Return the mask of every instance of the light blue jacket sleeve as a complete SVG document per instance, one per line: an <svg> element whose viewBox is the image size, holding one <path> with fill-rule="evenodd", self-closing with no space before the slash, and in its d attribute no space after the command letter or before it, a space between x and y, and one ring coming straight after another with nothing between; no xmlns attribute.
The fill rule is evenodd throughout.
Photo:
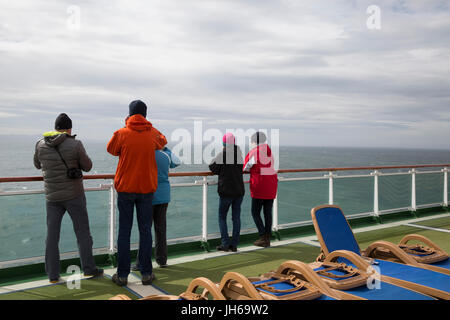
<svg viewBox="0 0 450 320"><path fill-rule="evenodd" d="M178 167L181 163L181 161L171 150L166 147L164 150L166 152L167 152L170 158L170 163L169 167L172 168Z"/></svg>

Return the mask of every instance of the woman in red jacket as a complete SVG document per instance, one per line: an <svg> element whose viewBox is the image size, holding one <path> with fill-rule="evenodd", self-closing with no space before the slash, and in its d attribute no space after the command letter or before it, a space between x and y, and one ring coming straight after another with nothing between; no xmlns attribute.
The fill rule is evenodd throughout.
<svg viewBox="0 0 450 320"><path fill-rule="evenodd" d="M246 155L244 163L244 171L250 171L250 190L252 201L251 212L258 231L259 239L253 243L257 246L266 247L270 246L270 242L272 222L272 212L273 202L276 197L277 191L277 183L278 181L277 174L274 168L274 160L271 150L266 142L266 135L262 132L256 132L251 138L253 149ZM261 218L261 209L263 209L264 217L264 223Z"/></svg>

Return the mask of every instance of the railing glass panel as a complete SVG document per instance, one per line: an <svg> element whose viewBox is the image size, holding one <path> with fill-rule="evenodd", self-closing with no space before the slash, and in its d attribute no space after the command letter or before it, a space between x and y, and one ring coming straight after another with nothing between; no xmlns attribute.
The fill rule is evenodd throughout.
<svg viewBox="0 0 450 320"><path fill-rule="evenodd" d="M411 206L411 175L407 174L401 175L397 175L379 176L379 207L381 211L394 209L401 208L407 208Z"/></svg>
<svg viewBox="0 0 450 320"><path fill-rule="evenodd" d="M374 194L373 188L374 184L374 177L360 177L356 178L334 178L334 204L340 206L347 217L354 214L373 212Z"/></svg>
<svg viewBox="0 0 450 320"><path fill-rule="evenodd" d="M108 246L109 240L109 227L110 205L110 195L109 190L102 190L100 191L89 191L85 193L86 195L87 207L91 232L93 239L93 248L103 248ZM63 221L64 227L61 231L61 241L64 239L64 243L61 242L60 250L61 252L72 251L77 251L78 249L76 242L76 238L73 229L72 223L66 211Z"/></svg>
<svg viewBox="0 0 450 320"><path fill-rule="evenodd" d="M444 179L442 173L421 173L416 175L416 197L418 206L423 205L435 203L443 203L443 191Z"/></svg>
<svg viewBox="0 0 450 320"><path fill-rule="evenodd" d="M46 225L45 204L45 198L43 194L27 194L23 195L0 196L1 213L0 232L0 261L5 261L26 258L43 255L45 251Z"/></svg>
<svg viewBox="0 0 450 320"><path fill-rule="evenodd" d="M168 206L167 213L167 239L172 239L196 236L201 235L202 229L202 186L193 186L189 187L171 187L171 201ZM152 232L152 233L154 237L154 232Z"/></svg>
<svg viewBox="0 0 450 320"><path fill-rule="evenodd" d="M323 179L321 180L282 181L278 183L278 221L280 225L298 222L311 221L311 208L320 204L328 204L328 180Z"/></svg>

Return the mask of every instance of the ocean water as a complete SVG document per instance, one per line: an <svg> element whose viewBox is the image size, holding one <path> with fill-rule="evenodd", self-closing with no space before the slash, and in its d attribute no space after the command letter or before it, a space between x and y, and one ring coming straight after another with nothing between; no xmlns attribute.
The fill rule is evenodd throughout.
<svg viewBox="0 0 450 320"><path fill-rule="evenodd" d="M296 168L346 167L353 166L435 164L450 163L450 150L360 148L304 147L280 146L279 151L279 169ZM46 224L45 199L43 193L30 195L0 196L0 261L41 256L45 253ZM278 193L279 217L280 225L310 220L310 212L311 208L328 202L328 179L308 181L288 181L279 183ZM174 239L201 235L202 217L202 189L199 185L192 187L172 187L172 200L168 208L167 217L168 239ZM25 176L38 176L42 173L33 166L34 147L36 139L22 137L2 138L0 140L0 177ZM334 203L341 206L347 215L373 211L373 177L334 179ZM108 243L109 213L109 191L93 191L86 193L91 230L95 248L107 247ZM379 177L379 197L380 210L409 207L411 203L411 175ZM438 173L416 175L417 204L440 203L443 199L443 174ZM115 172L117 158L106 153L106 143L83 141L84 145L94 164L93 168L89 174L110 174ZM218 202L217 185L208 186L208 234L216 237L219 231L217 217ZM60 252L77 251L76 241L69 215L65 215L61 231ZM251 199L247 184L241 213L242 229L250 229L255 227L250 212ZM6 191L43 189L43 182L0 184L0 189ZM207 164L183 164L172 172L195 171L208 171ZM201 181L201 177L170 178L172 183ZM325 172L303 174L279 174L283 177L323 176ZM86 187L95 187L112 181L84 181ZM136 221L132 233L132 242L139 241ZM356 174L358 172L339 172L338 175ZM212 182L217 180L213 177L208 177ZM403 172L408 170L392 170Z"/></svg>

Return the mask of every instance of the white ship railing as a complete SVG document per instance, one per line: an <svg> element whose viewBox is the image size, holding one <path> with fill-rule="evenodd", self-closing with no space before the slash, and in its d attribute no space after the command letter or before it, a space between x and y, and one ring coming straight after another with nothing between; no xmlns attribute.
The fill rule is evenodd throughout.
<svg viewBox="0 0 450 320"><path fill-rule="evenodd" d="M441 207L448 207L448 175L450 164L430 164L425 165L380 166L303 169L286 169L278 170L278 180L280 184L289 181L301 181L328 180L328 204L334 204L334 180L340 179L373 177L373 211L353 214L346 216L350 219L371 216L378 218L384 214L405 211L415 211L422 208ZM379 176L393 176L397 175L410 175L411 181L411 202L409 207L393 208L386 210L379 210ZM195 187L202 186L202 223L200 236L187 237L179 239L169 239L176 242L199 240L207 246L209 237L213 235L208 233L208 186L217 184L217 180L208 180L209 177L214 175L210 172L173 172L168 175L174 177L203 177L191 183L172 183L171 188ZM98 187L84 189L88 191L109 191L109 231L107 248L99 248L95 251L113 255L116 251L117 226L116 195L112 181L115 175L85 175L84 180L111 180L109 184L102 184ZM443 195L442 202L417 205L416 198L416 176L424 174L443 174ZM281 229L312 224L312 220L279 224L278 196L274 202L272 231L277 232ZM43 256L10 261L0 261L0 268L21 264L28 264L43 260ZM0 183L43 181L42 176L36 177L14 177L0 178ZM0 191L0 196L22 195L29 194L43 194L45 190ZM312 173L328 172L324 175L308 177L283 177L282 174L301 173ZM366 174L338 175L338 172L370 171ZM400 172L384 172L380 170L391 170L394 169L408 169L408 171ZM443 168L439 170L417 170L425 168Z"/></svg>

